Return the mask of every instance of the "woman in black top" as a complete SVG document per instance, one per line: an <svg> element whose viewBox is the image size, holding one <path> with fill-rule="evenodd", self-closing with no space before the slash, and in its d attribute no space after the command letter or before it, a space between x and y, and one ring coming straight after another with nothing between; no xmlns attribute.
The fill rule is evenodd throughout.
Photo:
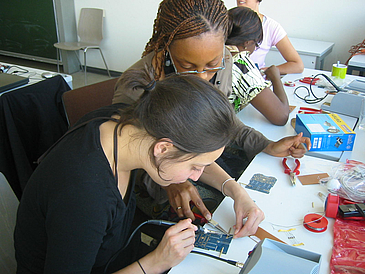
<svg viewBox="0 0 365 274"><path fill-rule="evenodd" d="M226 97L219 91L206 81L194 76L173 76L157 82L149 80L143 72L129 71L129 85L139 88L143 87L146 91L136 103L130 107L120 104L90 114L57 143L41 162L31 177L26 187L19 206L15 234L15 247L19 273L103 273L106 266L116 252L124 247L129 237L135 208L134 182L136 169L144 169L158 185L165 186L184 182L188 179L199 179L221 190L222 178L226 173L214 162L221 154L225 147L237 134L237 119ZM161 273L181 262L193 248L196 227L192 224L190 219L185 219L167 230L162 240L155 250L145 255L133 251L138 249L138 244L133 245L113 262L111 270L120 273ZM235 203L236 214L242 216L249 210L256 212L258 221L263 220L263 214L251 199L242 209L239 202ZM234 195L238 199L247 194L238 184ZM213 166L214 172L202 175L207 165Z"/></svg>

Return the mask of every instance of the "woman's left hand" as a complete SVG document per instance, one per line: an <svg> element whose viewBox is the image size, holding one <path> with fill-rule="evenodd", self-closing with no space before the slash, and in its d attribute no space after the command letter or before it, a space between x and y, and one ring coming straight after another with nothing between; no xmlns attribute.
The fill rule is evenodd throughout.
<svg viewBox="0 0 365 274"><path fill-rule="evenodd" d="M263 221L265 217L263 212L255 203L249 196L241 198L236 198L234 202L234 208L236 215L236 223L234 227L235 229L234 234L234 238L238 238L247 236L255 234L258 228L259 224ZM247 217L247 221L243 225L243 220Z"/></svg>
<svg viewBox="0 0 365 274"><path fill-rule="evenodd" d="M250 197L244 188L235 181L230 179L224 186L224 193L230 197L234 200L234 209L236 216L236 223L234 226L234 238L238 238L255 234L259 225L265 218L263 212ZM242 222L247 218L245 224Z"/></svg>

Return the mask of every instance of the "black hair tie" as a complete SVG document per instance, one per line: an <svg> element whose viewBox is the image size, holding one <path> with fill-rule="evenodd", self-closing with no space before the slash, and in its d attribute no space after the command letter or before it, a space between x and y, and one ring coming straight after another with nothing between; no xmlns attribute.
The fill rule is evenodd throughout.
<svg viewBox="0 0 365 274"><path fill-rule="evenodd" d="M154 80L152 80L145 88L144 90L149 92L153 90L154 89L156 85L156 81Z"/></svg>

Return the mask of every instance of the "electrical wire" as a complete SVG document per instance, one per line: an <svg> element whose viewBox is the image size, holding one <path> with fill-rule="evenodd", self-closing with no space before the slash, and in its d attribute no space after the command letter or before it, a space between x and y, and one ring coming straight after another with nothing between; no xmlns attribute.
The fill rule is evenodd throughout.
<svg viewBox="0 0 365 274"><path fill-rule="evenodd" d="M195 253L196 254L205 256L221 261L232 265L237 267L242 268L244 264L240 262L232 260L226 259L216 256L206 253L194 250L192 250L191 253Z"/></svg>
<svg viewBox="0 0 365 274"><path fill-rule="evenodd" d="M24 73L28 73L29 71L29 70L22 68L18 66L13 65L9 67L8 66L7 73L10 74ZM13 68L19 69L18 70L10 72L10 70Z"/></svg>
<svg viewBox="0 0 365 274"><path fill-rule="evenodd" d="M302 226L304 224L308 224L306 225L317 222L324 218L325 218L325 213L323 212L316 212L322 216L320 217L319 218L309 222L305 222L306 223L301 222L300 224L286 225L275 224L270 222L271 225L273 229L276 229L275 226L278 227L289 228L297 226ZM302 220L304 221L304 219Z"/></svg>
<svg viewBox="0 0 365 274"><path fill-rule="evenodd" d="M104 272L102 273L106 274L109 266L112 261L128 246L135 234L143 225L147 224L171 226L176 224L176 222L167 221L163 220L147 220L142 223L136 227L128 239L125 245L115 252L108 261L104 268ZM193 250L192 253L194 253L207 256L230 264L241 268L243 267L243 263L238 262L236 261L225 259L205 253Z"/></svg>
<svg viewBox="0 0 365 274"><path fill-rule="evenodd" d="M324 100L328 95L328 93L326 93L326 95L322 97L317 97L313 91L312 89L312 85L314 80L317 76L322 76L337 90L335 91L336 93L343 90L337 86L327 75L320 73L318 74L317 74L313 77L312 78L309 88L305 86L298 86L294 91L295 96L304 101L308 104L315 104L320 102ZM299 95L298 96L297 90L303 88L307 90L307 95L306 95L303 97ZM312 96L314 99L309 98Z"/></svg>

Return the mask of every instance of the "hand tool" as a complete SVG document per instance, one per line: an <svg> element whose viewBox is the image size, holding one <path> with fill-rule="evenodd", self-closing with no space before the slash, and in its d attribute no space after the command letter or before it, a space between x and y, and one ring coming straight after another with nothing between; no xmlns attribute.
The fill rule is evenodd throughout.
<svg viewBox="0 0 365 274"><path fill-rule="evenodd" d="M219 224L219 223L213 220L213 219L209 219L211 220L208 220L208 224L217 229L224 234L228 234L228 232L223 229Z"/></svg>
<svg viewBox="0 0 365 274"><path fill-rule="evenodd" d="M299 111L298 112L298 113L305 114L319 114L323 112L322 109L318 109L306 107L300 107Z"/></svg>
<svg viewBox="0 0 365 274"><path fill-rule="evenodd" d="M303 78L299 80L299 81L303 83L308 84L315 85L317 81L318 82L320 79L321 78L306 77Z"/></svg>
<svg viewBox="0 0 365 274"><path fill-rule="evenodd" d="M284 169L284 173L289 175L290 176L290 180L292 185L295 186L296 182L296 175L299 175L300 171L299 172L300 162L298 159L295 159L296 166L294 170L291 170L286 163L287 162L287 158L283 158L282 165L283 163Z"/></svg>

